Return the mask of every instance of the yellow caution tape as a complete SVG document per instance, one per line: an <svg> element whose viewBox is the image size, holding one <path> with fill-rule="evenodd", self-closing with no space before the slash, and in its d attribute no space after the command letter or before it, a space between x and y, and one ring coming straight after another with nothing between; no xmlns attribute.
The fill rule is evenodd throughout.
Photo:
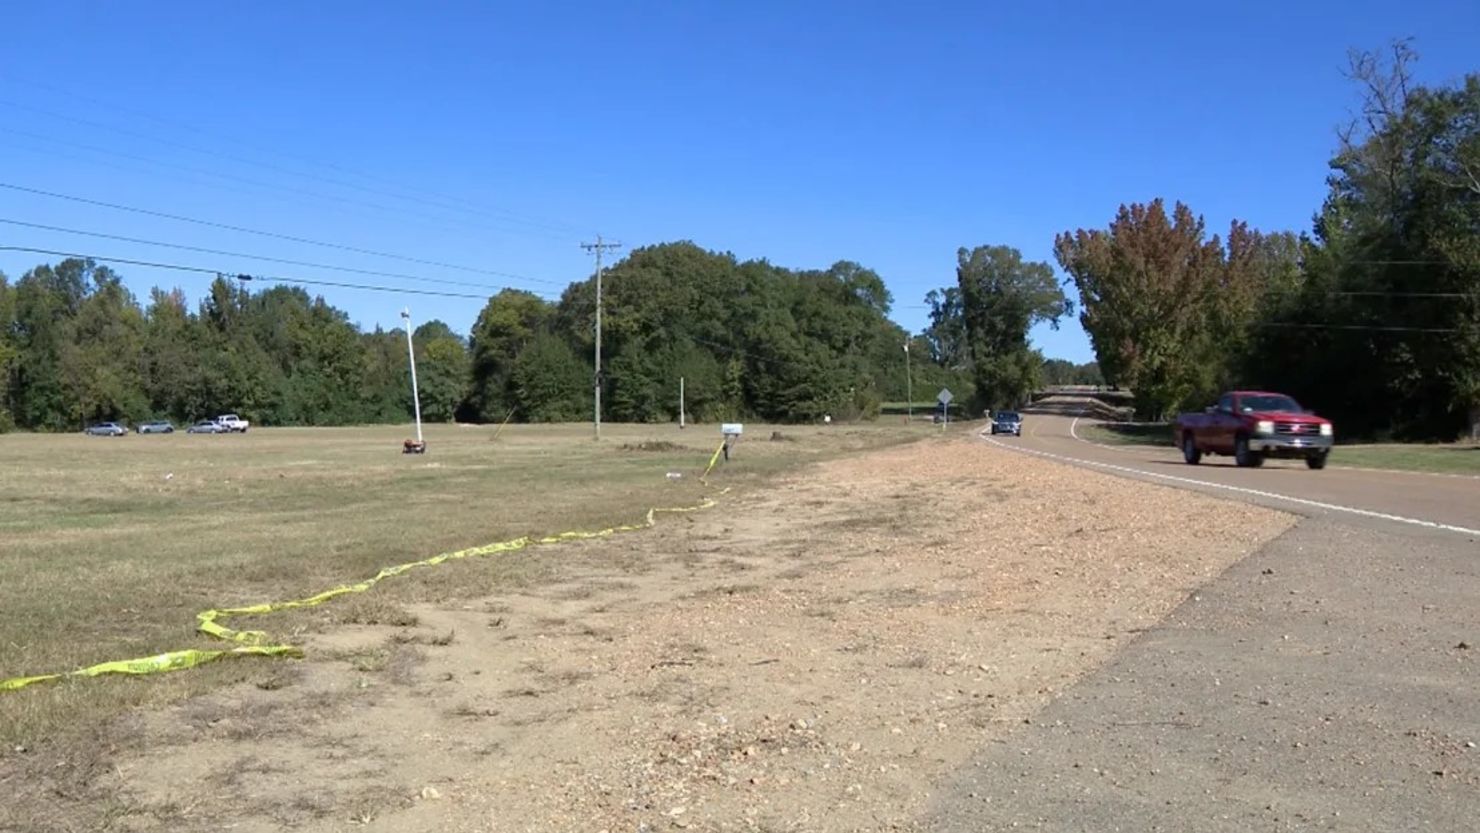
<svg viewBox="0 0 1480 833"><path fill-rule="evenodd" d="M69 672L0 680L0 691L17 690L35 683L58 680L67 677L95 677L108 674L142 675L186 669L227 657L249 655L302 657L302 649L292 646L282 645L278 646L247 646L226 650L207 650L189 649L172 651L149 657L105 662Z"/></svg>
<svg viewBox="0 0 1480 833"><path fill-rule="evenodd" d="M533 545L550 545L568 541L600 538L623 532L636 531L653 527L657 513L686 513L714 507L715 501L706 497L700 503L685 507L663 507L649 509L642 523L622 525L595 531L569 531L542 537L527 536L442 554L427 559L386 567L369 579L333 588L303 599L266 603L243 607L206 610L197 614L197 630L222 640L240 643L239 647L223 650L182 649L142 658L105 662L68 672L0 680L0 692L17 690L36 683L60 680L66 677L95 677L110 674L140 675L182 670L222 659L246 656L272 656L303 657L303 649L289 645L263 645L269 638L265 631L231 629L220 621L233 616L257 615L318 605L344 594L365 592L382 580L419 568L433 566L450 561L517 551ZM720 455L718 450L705 471L706 477Z"/></svg>
<svg viewBox="0 0 1480 833"><path fill-rule="evenodd" d="M712 456L705 470L700 478L701 482L707 483L706 479L717 463L724 450L725 444L722 442Z"/></svg>

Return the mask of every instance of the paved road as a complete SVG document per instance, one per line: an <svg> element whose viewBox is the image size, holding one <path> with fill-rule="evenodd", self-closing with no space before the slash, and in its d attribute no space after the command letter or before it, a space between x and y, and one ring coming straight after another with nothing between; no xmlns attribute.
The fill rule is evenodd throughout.
<svg viewBox="0 0 1480 833"><path fill-rule="evenodd" d="M1077 438L1076 419L1068 416L1027 415L1022 437L996 437L995 443L1074 461L1122 475L1200 490L1309 515L1331 514L1354 518L1365 512L1386 515L1412 522L1450 526L1480 542L1480 478L1414 473L1340 469L1340 447L1332 452L1331 469L1311 472L1300 460L1272 460L1260 469L1240 469L1228 458L1207 456L1199 466L1187 466L1175 447L1101 446ZM1073 411L1073 400L1059 402L1061 410Z"/></svg>
<svg viewBox="0 0 1480 833"><path fill-rule="evenodd" d="M1074 686L1033 721L987 749L940 790L925 829L940 831L1260 831L1472 831L1480 829L1480 649L1480 544L1469 530L1480 525L1480 480L1337 470L1310 473L1299 462L1249 471L1226 466L1184 466L1171 451L1097 449L1070 436L1070 419L1030 417L1025 437L1002 442L1119 473L1275 506L1308 516L1296 528L1199 591L1161 625L1143 634L1109 665ZM1345 509L1327 508L1265 496L1283 494ZM1194 482L1165 481L1163 471Z"/></svg>

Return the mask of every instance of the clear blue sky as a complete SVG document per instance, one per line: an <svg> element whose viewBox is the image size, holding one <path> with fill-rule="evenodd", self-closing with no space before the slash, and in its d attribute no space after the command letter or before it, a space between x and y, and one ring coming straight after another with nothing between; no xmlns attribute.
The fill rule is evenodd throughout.
<svg viewBox="0 0 1480 833"><path fill-rule="evenodd" d="M1235 215L1263 229L1306 229L1322 197L1335 126L1348 117L1357 95L1340 73L1347 47L1378 48L1397 35L1417 38L1420 81L1443 82L1480 68L1480 3L1319 0L1299 3L705 3L25 3L7 7L0 50L0 181L306 238L518 275L507 278L385 259L0 190L0 218L345 266L556 292L592 268L577 244L599 231L630 246L678 239L798 268L852 259L880 271L896 296L895 320L914 330L925 324L924 293L953 282L957 247L1004 243L1049 262L1055 232L1105 224L1121 201L1184 199L1220 230ZM24 245L317 279L410 283L0 225L0 245ZM366 328L395 326L401 306L467 332L481 302L322 288L325 297ZM1087 361L1092 352L1076 321L1034 331L1034 342L1049 355ZM121 266L135 292L176 284L197 300L209 278ZM0 269L14 278L46 257L0 251Z"/></svg>

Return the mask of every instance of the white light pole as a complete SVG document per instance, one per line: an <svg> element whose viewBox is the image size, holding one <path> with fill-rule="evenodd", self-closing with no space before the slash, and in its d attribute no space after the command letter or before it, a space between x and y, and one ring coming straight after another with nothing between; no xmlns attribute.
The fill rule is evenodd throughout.
<svg viewBox="0 0 1480 833"><path fill-rule="evenodd" d="M684 391L685 379L681 375L680 380L680 402L679 425L680 429L685 428L685 404Z"/></svg>
<svg viewBox="0 0 1480 833"><path fill-rule="evenodd" d="M409 308L402 309L401 316L405 326L410 364L411 378L416 426L417 440L418 444L423 442L416 369Z"/></svg>
<svg viewBox="0 0 1480 833"><path fill-rule="evenodd" d="M909 340L904 343L904 350L906 358L907 400L907 421L912 423L912 406L913 402L912 395L912 382L910 364Z"/></svg>

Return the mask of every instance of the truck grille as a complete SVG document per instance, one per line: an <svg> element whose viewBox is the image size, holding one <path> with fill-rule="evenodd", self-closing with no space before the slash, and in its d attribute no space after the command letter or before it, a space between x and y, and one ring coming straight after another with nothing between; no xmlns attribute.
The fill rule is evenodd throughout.
<svg viewBox="0 0 1480 833"><path fill-rule="evenodd" d="M1311 424L1280 422L1275 423L1275 433L1282 435L1297 435L1301 436L1312 435L1319 435L1319 425Z"/></svg>

